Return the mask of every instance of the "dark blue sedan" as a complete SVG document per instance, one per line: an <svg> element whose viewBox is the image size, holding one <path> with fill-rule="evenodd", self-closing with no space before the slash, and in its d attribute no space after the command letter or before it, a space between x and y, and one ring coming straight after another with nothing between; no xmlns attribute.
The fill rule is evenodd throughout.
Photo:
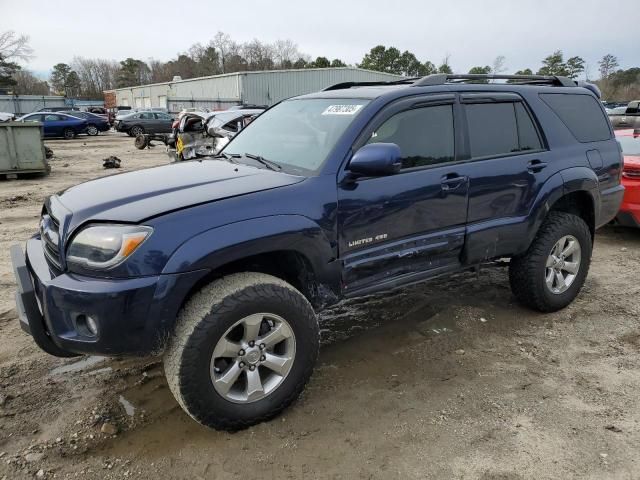
<svg viewBox="0 0 640 480"><path fill-rule="evenodd" d="M91 136L99 135L99 132L104 132L110 130L111 126L107 120L107 119L95 114L87 112L75 111L67 111L65 112L61 112L80 119L86 120L87 123L86 132L84 132Z"/></svg>
<svg viewBox="0 0 640 480"><path fill-rule="evenodd" d="M86 120L77 118L63 113L55 112L57 113L36 112L24 116L18 119L18 121L31 122L41 122L44 127L44 137L62 137L66 139L72 139L77 135L86 131L88 124Z"/></svg>

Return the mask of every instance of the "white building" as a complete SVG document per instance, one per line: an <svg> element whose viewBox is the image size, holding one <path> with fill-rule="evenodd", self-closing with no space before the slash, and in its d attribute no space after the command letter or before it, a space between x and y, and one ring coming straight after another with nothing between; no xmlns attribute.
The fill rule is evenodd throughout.
<svg viewBox="0 0 640 480"><path fill-rule="evenodd" d="M130 106L136 108L165 107L172 112L178 112L184 108L197 107L213 109L224 109L237 104L271 105L289 97L318 91L331 85L343 82L392 81L403 78L396 75L349 67L333 68L240 72L124 88L105 92L106 106Z"/></svg>

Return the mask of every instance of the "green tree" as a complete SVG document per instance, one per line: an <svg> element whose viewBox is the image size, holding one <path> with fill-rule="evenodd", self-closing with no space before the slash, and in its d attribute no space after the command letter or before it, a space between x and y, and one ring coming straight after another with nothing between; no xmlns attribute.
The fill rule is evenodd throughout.
<svg viewBox="0 0 640 480"><path fill-rule="evenodd" d="M80 78L76 72L72 70L69 73L66 78L66 82L64 86L64 92L65 96L72 98L80 96L81 92L81 83Z"/></svg>
<svg viewBox="0 0 640 480"><path fill-rule="evenodd" d="M576 79L585 69L585 62L580 56L575 56L568 59L565 65L565 69L569 78Z"/></svg>
<svg viewBox="0 0 640 480"><path fill-rule="evenodd" d="M299 58L293 63L292 67L295 69L303 69L307 67L308 63L305 59L301 58Z"/></svg>
<svg viewBox="0 0 640 480"><path fill-rule="evenodd" d="M489 74L492 72L492 68L489 66L477 66L471 68L468 73L471 74Z"/></svg>
<svg viewBox="0 0 640 480"><path fill-rule="evenodd" d="M429 75L437 73L437 69L435 65L431 62L430 61L426 61L423 65L423 69L424 75Z"/></svg>
<svg viewBox="0 0 640 480"><path fill-rule="evenodd" d="M331 62L327 59L329 58L318 56L314 61L309 64L308 64L307 68L327 68L331 66Z"/></svg>
<svg viewBox="0 0 640 480"><path fill-rule="evenodd" d="M451 68L448 64L449 63L444 63L438 67L438 73L445 74L452 74L453 72Z"/></svg>
<svg viewBox="0 0 640 480"><path fill-rule="evenodd" d="M54 93L59 94L65 94L65 86L67 83L67 78L72 70L68 64L63 63L59 63L54 66L50 78L50 83Z"/></svg>
<svg viewBox="0 0 640 480"><path fill-rule="evenodd" d="M526 69L520 70L515 72L516 75L533 75L533 71L529 68L524 68Z"/></svg>
<svg viewBox="0 0 640 480"><path fill-rule="evenodd" d="M403 75L413 77L423 76L427 75L425 65L420 62L412 52L406 51L401 54L401 55L397 63L397 72Z"/></svg>
<svg viewBox="0 0 640 480"><path fill-rule="evenodd" d="M489 66L475 66L470 69L468 73L471 74L482 74L484 75L489 74L492 72L492 68ZM477 80L477 83L488 83L488 80L482 79L484 80Z"/></svg>
<svg viewBox="0 0 640 480"><path fill-rule="evenodd" d="M17 63L8 61L0 54L0 89L7 89L12 87L16 85L16 81L13 77L15 73L21 69L21 68Z"/></svg>
<svg viewBox="0 0 640 480"><path fill-rule="evenodd" d="M562 50L557 50L552 54L546 57L542 62L543 66L536 72L540 75L551 75L568 76L569 72L568 72L566 64L564 63L563 54Z"/></svg>
<svg viewBox="0 0 640 480"><path fill-rule="evenodd" d="M360 68L377 71L396 74L400 74L402 70L401 61L400 62L401 55L400 51L394 47L389 47L388 50L385 46L379 45L371 49L371 51L364 56L362 61L359 66Z"/></svg>
<svg viewBox="0 0 640 480"><path fill-rule="evenodd" d="M343 67L347 67L347 66L342 60L338 59L333 59L331 62L330 66L336 68Z"/></svg>
<svg viewBox="0 0 640 480"><path fill-rule="evenodd" d="M146 63L140 60L131 58L130 57L125 60L120 62L120 68L117 75L117 87L119 88L140 85L147 83L150 76L150 70ZM187 57L183 55L182 57Z"/></svg>

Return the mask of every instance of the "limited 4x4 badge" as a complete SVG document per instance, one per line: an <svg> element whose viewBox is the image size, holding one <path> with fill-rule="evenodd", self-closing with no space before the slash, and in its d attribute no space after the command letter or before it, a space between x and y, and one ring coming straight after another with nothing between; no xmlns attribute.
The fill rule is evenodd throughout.
<svg viewBox="0 0 640 480"><path fill-rule="evenodd" d="M361 239L350 241L348 243L348 247L351 248L364 245L375 242L381 241L387 239L388 235L385 233L386 234L381 234L377 235L374 237L369 237Z"/></svg>

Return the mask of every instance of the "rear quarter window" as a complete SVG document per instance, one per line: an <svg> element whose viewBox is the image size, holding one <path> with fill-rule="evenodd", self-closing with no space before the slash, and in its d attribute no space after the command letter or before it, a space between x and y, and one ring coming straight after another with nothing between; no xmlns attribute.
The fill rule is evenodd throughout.
<svg viewBox="0 0 640 480"><path fill-rule="evenodd" d="M567 127L578 141L583 143L607 140L611 139L611 133L608 122L597 100L590 95L580 94L540 94L540 98L550 107Z"/></svg>

